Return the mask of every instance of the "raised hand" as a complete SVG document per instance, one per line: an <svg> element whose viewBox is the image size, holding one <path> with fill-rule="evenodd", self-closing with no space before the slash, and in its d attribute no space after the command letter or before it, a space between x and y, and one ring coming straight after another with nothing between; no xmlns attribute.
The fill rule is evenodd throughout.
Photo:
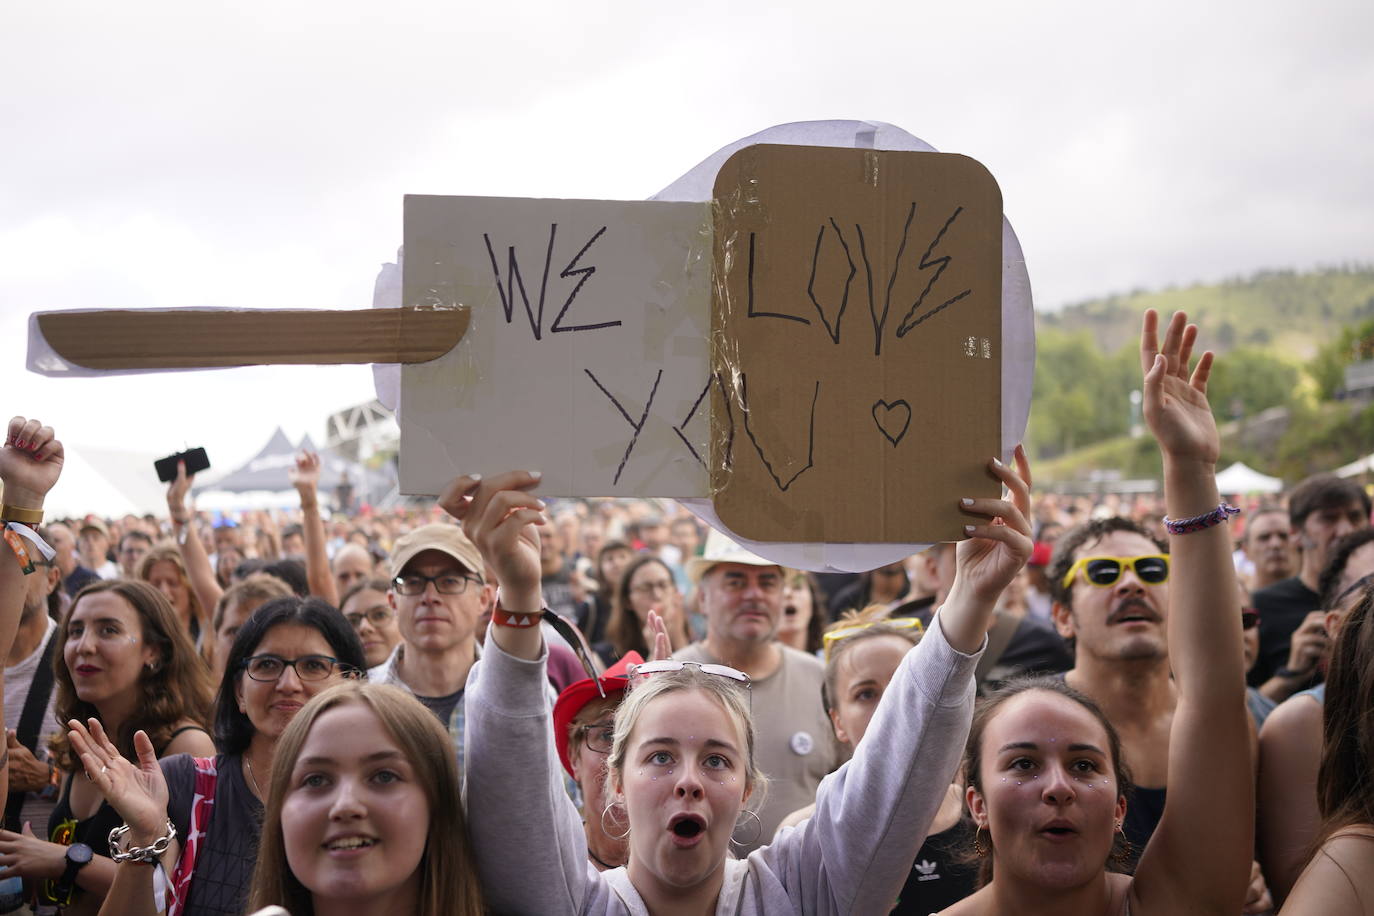
<svg viewBox="0 0 1374 916"><path fill-rule="evenodd" d="M168 485L167 502L170 517L174 522L183 523L189 521L189 513L186 506L186 497L190 490L194 479L194 475L188 475L186 471L185 462L178 460L177 465L177 474L173 481Z"/></svg>
<svg viewBox="0 0 1374 916"><path fill-rule="evenodd" d="M538 601L541 574L538 527L548 524L543 503L529 492L541 481L536 472L513 471L495 475L489 479L473 476L460 476L451 482L440 497L439 505L462 524L464 531L496 573L498 582L509 605L524 604L532 597Z"/></svg>
<svg viewBox="0 0 1374 916"><path fill-rule="evenodd" d="M647 616L646 641L649 645L650 657L645 661L659 661L669 658L672 653L672 647L666 624L658 612L650 609Z"/></svg>
<svg viewBox="0 0 1374 916"><path fill-rule="evenodd" d="M1158 314L1152 309L1146 311L1142 324L1141 363L1144 375L1143 416L1167 457L1175 459L1215 465L1220 453L1219 436L1207 397L1207 384L1213 362L1213 352L1204 351L1191 373L1189 366L1198 331L1196 325L1189 324L1184 312L1175 312L1166 329L1162 346L1157 339Z"/></svg>
<svg viewBox="0 0 1374 916"><path fill-rule="evenodd" d="M4 485L3 499L6 504L23 508L42 508L44 498L58 480L64 463L64 450L61 442L57 440L51 427L45 426L39 420L16 416L9 421L4 445L0 449L0 479Z"/></svg>
<svg viewBox="0 0 1374 916"><path fill-rule="evenodd" d="M134 735L134 746L139 759L137 767L125 759L110 741L98 720L91 718L87 727L74 719L69 721L69 737L90 781L130 827L135 844L161 836L166 827L169 792L152 744L146 733L140 730Z"/></svg>
<svg viewBox="0 0 1374 916"><path fill-rule="evenodd" d="M957 545L957 579L975 597L984 602L995 602L1029 559L1033 546L1029 521L1031 472L1023 447L1019 444L1015 450L1016 471L994 459L988 466L1009 490L1011 499L967 499L960 502L964 512L990 517L988 522L967 526L969 538Z"/></svg>
<svg viewBox="0 0 1374 916"><path fill-rule="evenodd" d="M289 479L293 487L299 491L308 491L313 492L317 490L320 476L321 461L319 455L304 449L296 458L294 466L288 470Z"/></svg>

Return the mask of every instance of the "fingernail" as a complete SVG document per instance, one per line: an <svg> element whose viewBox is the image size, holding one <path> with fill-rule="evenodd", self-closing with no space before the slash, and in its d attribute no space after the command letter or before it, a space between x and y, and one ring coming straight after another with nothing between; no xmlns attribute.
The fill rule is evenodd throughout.
<svg viewBox="0 0 1374 916"><path fill-rule="evenodd" d="M974 534L975 526L971 525L965 525L964 528L965 533L970 535Z"/></svg>
<svg viewBox="0 0 1374 916"><path fill-rule="evenodd" d="M542 477L542 472L535 470L531 470L526 472L531 476L538 479Z"/></svg>
<svg viewBox="0 0 1374 916"><path fill-rule="evenodd" d="M998 457L993 457L992 462L994 466L1000 468L1004 466L1002 462Z"/></svg>
<svg viewBox="0 0 1374 916"><path fill-rule="evenodd" d="M965 497L960 499L961 505L966 506L973 506L974 499Z"/></svg>
<svg viewBox="0 0 1374 916"><path fill-rule="evenodd" d="M25 448L26 446L25 440L19 439L16 443L17 447L21 449Z"/></svg>
<svg viewBox="0 0 1374 916"><path fill-rule="evenodd" d="M470 482L473 484L479 483L482 479L482 475L478 474L470 474L469 477Z"/></svg>

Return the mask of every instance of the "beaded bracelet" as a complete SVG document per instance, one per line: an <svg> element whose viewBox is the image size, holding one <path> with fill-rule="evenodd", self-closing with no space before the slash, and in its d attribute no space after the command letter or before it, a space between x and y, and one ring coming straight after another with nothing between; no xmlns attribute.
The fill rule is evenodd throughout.
<svg viewBox="0 0 1374 916"><path fill-rule="evenodd" d="M1189 518L1176 520L1166 517L1162 520L1166 529L1170 534L1180 535L1191 533L1209 528L1228 520L1232 516L1240 514L1241 510L1223 501L1214 509L1204 514Z"/></svg>

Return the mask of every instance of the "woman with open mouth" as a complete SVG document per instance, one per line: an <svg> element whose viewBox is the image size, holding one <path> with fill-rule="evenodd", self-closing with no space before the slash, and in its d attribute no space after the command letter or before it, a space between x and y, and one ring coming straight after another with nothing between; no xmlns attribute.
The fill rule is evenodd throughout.
<svg viewBox="0 0 1374 916"><path fill-rule="evenodd" d="M983 863L983 888L941 912L949 916L1059 912L1102 916L1242 912L1250 882L1254 834L1254 781L1245 693L1240 610L1227 519L1237 511L1221 501L1214 474L1221 445L1206 393L1213 357L1207 351L1189 368L1197 330L1182 313L1174 314L1160 343L1155 312L1148 311L1143 322L1141 344L1145 418L1161 449L1170 539L1168 651L1178 696L1169 739L1169 786L1164 812L1132 875L1121 873L1129 857L1122 832L1130 783L1116 730L1094 702L1053 677L1010 682L980 705L969 739L965 766L969 784L966 797L976 828L973 846ZM1074 588L1099 587L1079 578Z"/></svg>
<svg viewBox="0 0 1374 916"><path fill-rule="evenodd" d="M632 670L629 694L617 711L607 778L606 827L627 836L628 865L602 872L588 866L584 829L561 784L557 762L548 751L551 727L544 700L545 651L537 624L541 605L537 527L549 523L533 493L539 475L520 472L454 480L440 503L460 521L493 568L501 589L485 653L466 690L468 815L473 835L482 838L474 850L488 903L498 912L612 914L683 912L744 914L883 913L891 908L958 765L958 747L971 721L974 669L998 595L1030 556L1029 469L1018 448L1018 473L993 460L988 468L1011 491L1011 499L966 499L958 503L974 522L959 549L959 578L921 643L903 660L855 756L821 786L815 816L742 860L728 853L738 825L742 839L751 832L748 803L766 790L755 760L748 676L731 668L672 660L651 661Z"/></svg>
<svg viewBox="0 0 1374 916"><path fill-rule="evenodd" d="M283 734L273 770L262 840L249 896L249 910L281 904L292 914L335 916L478 916L483 912L481 891L471 861L455 756L447 731L410 692L390 685L350 682L332 688L309 702Z"/></svg>

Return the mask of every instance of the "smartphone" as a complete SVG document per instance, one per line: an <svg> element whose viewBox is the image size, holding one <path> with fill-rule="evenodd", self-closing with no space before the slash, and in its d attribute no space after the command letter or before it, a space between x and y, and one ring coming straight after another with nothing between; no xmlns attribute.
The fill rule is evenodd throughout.
<svg viewBox="0 0 1374 916"><path fill-rule="evenodd" d="M186 466L186 472L188 476L207 470L210 466L205 448L194 448L159 459L153 463L160 482L169 483L176 479L178 461L184 461Z"/></svg>

